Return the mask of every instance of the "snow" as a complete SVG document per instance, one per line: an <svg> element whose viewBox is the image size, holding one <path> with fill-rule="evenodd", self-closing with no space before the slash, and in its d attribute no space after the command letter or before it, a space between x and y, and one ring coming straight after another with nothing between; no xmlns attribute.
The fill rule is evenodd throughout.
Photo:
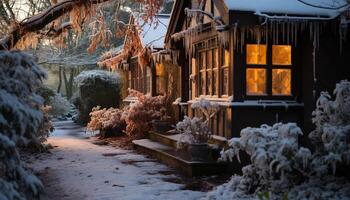
<svg viewBox="0 0 350 200"><path fill-rule="evenodd" d="M170 20L170 15L162 14L160 14L156 15L155 20L157 21L149 22L145 22L142 18L141 14L139 13L135 13L134 16L136 25L139 25L141 29L140 32L140 39L143 46L149 46L153 48L159 49L163 49L165 44L164 42L165 40L165 36L167 32L167 28Z"/></svg>
<svg viewBox="0 0 350 200"><path fill-rule="evenodd" d="M58 93L57 92L54 96L50 97L50 101L49 104L51 107L49 114L53 116L54 117L60 117L65 115L69 113L71 106L71 105L67 99L60 94Z"/></svg>
<svg viewBox="0 0 350 200"><path fill-rule="evenodd" d="M43 115L39 108L43 104L43 99L33 92L35 88L39 87L46 74L39 66L35 64L32 58L26 54L15 51L1 51L0 56L0 145L0 200L24 199L23 190L31 191L35 196L41 188L41 183L36 177L26 170L20 156L20 148L31 142L38 145L37 139L47 134L43 131L40 131L40 127L43 121Z"/></svg>
<svg viewBox="0 0 350 200"><path fill-rule="evenodd" d="M253 128L249 127L242 130L240 138L233 138L228 143L229 148L222 151L221 160L227 161L233 161L235 156L240 163L239 152L244 150L250 157L252 163L242 168L243 176L233 176L229 182L220 186L208 194L207 199L257 199L258 195L265 191L269 191L270 199L284 199L284 197L291 199L350 199L350 183L346 176L345 172L336 173L340 166L349 167L350 153L349 137L350 129L350 81L344 80L337 84L334 93L334 100L328 92L322 92L320 97L317 101L312 120L316 128L308 135L314 151L300 145L298 141L299 136L303 134L298 126L292 123L285 124L279 123L272 126L263 125L259 128Z"/></svg>
<svg viewBox="0 0 350 200"><path fill-rule="evenodd" d="M79 87L86 84L90 85L94 85L95 84L94 81L101 80L104 82L109 82L112 84L118 85L121 81L119 75L115 73L107 72L109 71L99 70L88 70L90 71L85 71L81 72L78 76L74 78L74 81L77 85Z"/></svg>
<svg viewBox="0 0 350 200"><path fill-rule="evenodd" d="M240 11L248 11L257 13L274 14L300 15L313 16L326 16L329 18L333 18L337 17L340 13L349 8L349 4L345 7L337 9L330 9L318 8L305 4L300 1L296 0L225 0L227 6L229 10ZM347 4L345 0L305 0L303 1L312 5L334 8L338 8L339 7Z"/></svg>
<svg viewBox="0 0 350 200"><path fill-rule="evenodd" d="M161 200L165 199L169 200L186 199L193 200L202 198L206 193L184 190L182 189L184 185L170 182L168 180L180 178L173 173L171 169L153 159L148 158L133 151L120 149L108 146L98 146L92 143L93 140L87 138L84 128L78 126L69 121L64 122L55 122L56 129L48 140L51 145L56 146L49 155L43 155L30 166L35 170L40 173L45 187L45 193L41 199L58 200L78 199L105 200L113 200L117 199L130 200L141 200L145 199L154 200Z"/></svg>

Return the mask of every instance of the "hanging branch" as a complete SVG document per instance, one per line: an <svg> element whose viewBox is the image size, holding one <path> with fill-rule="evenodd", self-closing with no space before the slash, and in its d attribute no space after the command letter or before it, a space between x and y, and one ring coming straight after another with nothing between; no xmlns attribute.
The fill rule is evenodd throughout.
<svg viewBox="0 0 350 200"><path fill-rule="evenodd" d="M15 46L20 39L28 33L36 32L42 29L50 23L67 13L71 11L75 6L81 6L85 4L97 4L108 1L110 0L65 0L50 7L41 13L26 19L21 22L15 27L13 28L7 36L0 40L0 50L9 50L15 47Z"/></svg>

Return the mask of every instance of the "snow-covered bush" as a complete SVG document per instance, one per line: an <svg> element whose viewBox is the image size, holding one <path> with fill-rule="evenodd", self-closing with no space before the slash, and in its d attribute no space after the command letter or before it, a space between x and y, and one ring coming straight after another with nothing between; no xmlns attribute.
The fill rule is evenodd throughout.
<svg viewBox="0 0 350 200"><path fill-rule="evenodd" d="M237 189L244 193L248 194L266 190L283 191L288 188L293 184L290 180L297 180L302 172L306 169L309 160L311 156L311 152L305 148L299 147L298 142L298 136L302 134L301 130L296 124L292 123L286 124L279 123L272 126L263 125L259 128L246 128L241 131L241 138L234 138L229 141L229 149L222 152L221 160L225 161L232 160L233 157L237 157L237 160L240 161L239 155L239 151L244 151L251 157L251 164L242 168L243 174L242 181L240 181Z"/></svg>
<svg viewBox="0 0 350 200"><path fill-rule="evenodd" d="M201 97L200 100L196 102L191 105L192 108L199 111L198 114L202 117L195 117L191 118L187 116L185 116L183 121L177 123L174 132L182 134L179 139L177 144L178 148L182 148L187 146L189 144L200 144L207 143L211 136L211 132L209 127L210 119L215 116L220 109L219 104L211 102Z"/></svg>
<svg viewBox="0 0 350 200"><path fill-rule="evenodd" d="M206 118L204 119L209 122L211 118L215 116L217 114L220 109L220 107L218 103L214 102L212 102L203 98L200 98L199 101L195 102L191 105L191 108L196 110L200 111L201 115L202 115Z"/></svg>
<svg viewBox="0 0 350 200"><path fill-rule="evenodd" d="M185 116L183 121L177 123L176 125L175 132L180 133L181 135L176 146L180 149L185 147L189 144L200 144L207 143L211 136L211 133L208 126L208 123L202 119L197 117L191 118L187 116Z"/></svg>
<svg viewBox="0 0 350 200"><path fill-rule="evenodd" d="M58 117L63 116L69 113L69 112L71 108L70 102L60 94L56 93L54 96L50 97L49 102L49 104L51 108L49 112L50 115L54 117Z"/></svg>
<svg viewBox="0 0 350 200"><path fill-rule="evenodd" d="M316 152L324 156L322 160L323 165L318 165L321 171L325 164L331 164L332 166L333 173L336 173L336 164L341 164L350 165L350 82L345 80L337 84L333 93L336 97L333 101L328 92L322 92L316 103L316 109L313 113L313 122L316 126L316 130L312 131L309 137L316 147Z"/></svg>
<svg viewBox="0 0 350 200"><path fill-rule="evenodd" d="M32 147L33 147L40 150L44 147L41 143L45 142L50 133L54 130L54 127L50 119L49 113L51 109L51 107L49 106L43 106L42 105L41 110L43 114L43 119L41 124L38 129L38 133L36 138L34 138L33 142L31 142Z"/></svg>
<svg viewBox="0 0 350 200"><path fill-rule="evenodd" d="M107 108L102 109L99 107L95 107L90 114L91 119L86 128L90 131L121 131L125 130L126 125L125 121L122 117L124 110L122 110L117 108L113 108L105 109Z"/></svg>
<svg viewBox="0 0 350 200"><path fill-rule="evenodd" d="M146 133L151 129L151 122L154 120L160 120L161 118L165 118L164 109L165 111L166 100L167 100L166 96L157 96L153 97L150 95L145 95L135 90L129 89L129 95L138 99L135 102L130 104L123 114L123 118L124 118L127 125L126 130L126 134L130 136L142 137Z"/></svg>
<svg viewBox="0 0 350 200"><path fill-rule="evenodd" d="M43 85L39 87L37 87L35 92L39 95L44 99L44 105L49 105L50 101L50 98L54 96L55 96L56 92L50 88L44 85Z"/></svg>
<svg viewBox="0 0 350 200"><path fill-rule="evenodd" d="M97 106L101 106L102 108L119 107L121 82L118 74L105 71L101 70L93 70L89 71L85 71L79 74L74 80L76 85L77 85L78 91L74 98L73 102L76 106L79 112L77 118L77 122L82 123L87 123L89 120L89 114L93 108Z"/></svg>
<svg viewBox="0 0 350 200"><path fill-rule="evenodd" d="M23 191L27 190L31 191L33 195L37 195L42 187L40 180L26 170L23 163L20 158L19 147L22 147L32 142L38 141L38 137L43 133L39 130L43 122L43 115L40 109L43 103L43 99L32 91L43 83L41 81L46 75L39 66L35 64L32 58L25 54L18 52L7 52L4 51L0 53L0 144L0 199L5 200L24 199Z"/></svg>
<svg viewBox="0 0 350 200"><path fill-rule="evenodd" d="M136 101L125 107L121 109L113 108L105 109L101 109L101 107L97 107L93 108L90 114L91 120L88 124L88 129L92 131L101 130L99 131L111 130L115 129L122 130L129 136L134 137L143 137L151 128L151 124L153 120L168 119L165 110L166 96L157 96L153 97L150 95L145 95L135 90L129 89L129 96L136 97Z"/></svg>
<svg viewBox="0 0 350 200"><path fill-rule="evenodd" d="M243 176L233 176L231 180L208 194L208 199L255 199L259 193L269 191L271 199L280 199L284 197L291 199L350 199L350 185L349 180L338 176L334 176L338 165L344 165L349 167L350 156L350 83L347 81L341 81L334 90L335 100L328 93L323 92L317 102L316 109L313 113L313 121L317 128L308 135L315 147L313 152L307 148L300 146L298 142L298 136L302 134L301 130L294 124L276 124L272 126L263 125L259 128L246 128L242 130L240 138L234 138L229 141L229 149L223 150L221 160L232 160L236 155L239 160L239 151L243 151L250 155L251 163L242 169Z"/></svg>

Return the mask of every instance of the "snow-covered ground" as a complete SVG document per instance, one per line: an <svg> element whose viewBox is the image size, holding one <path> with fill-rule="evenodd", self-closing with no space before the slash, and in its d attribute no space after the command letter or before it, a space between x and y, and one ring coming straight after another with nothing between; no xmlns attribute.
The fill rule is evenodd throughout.
<svg viewBox="0 0 350 200"><path fill-rule="evenodd" d="M159 163L155 160L128 150L117 149L109 146L101 146L95 145L85 132L84 128L80 127L69 121L55 123L55 130L48 140L49 143L56 148L51 150L51 154L42 154L30 165L39 175L45 186L45 192L42 197L43 200L69 200L83 199L92 200L162 200L180 199L185 200L198 199L206 195L205 193L193 191L183 190L184 185L176 183L170 181L178 178L168 167Z"/></svg>

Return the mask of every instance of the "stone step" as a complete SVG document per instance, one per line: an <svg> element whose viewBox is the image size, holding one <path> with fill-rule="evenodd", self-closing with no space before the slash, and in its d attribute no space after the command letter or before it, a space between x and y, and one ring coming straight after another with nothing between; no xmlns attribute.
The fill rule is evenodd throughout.
<svg viewBox="0 0 350 200"><path fill-rule="evenodd" d="M180 134L163 134L152 131L151 130L148 134L149 139L150 139L153 141L155 141L168 146L175 148L177 147L177 142L180 138ZM213 135L209 141L210 144L214 144L221 148L225 146L227 143L227 139L223 137L219 136Z"/></svg>
<svg viewBox="0 0 350 200"><path fill-rule="evenodd" d="M135 148L150 155L155 158L162 162L172 167L177 169L184 174L188 176L197 176L219 174L227 172L227 163L219 163L213 160L208 159L207 161L192 161L188 154L184 152L177 151L171 146L165 145L158 142L147 139L142 139L140 140L134 140L133 143Z"/></svg>
<svg viewBox="0 0 350 200"><path fill-rule="evenodd" d="M168 134L163 134L152 131L151 130L148 134L149 139L153 141L161 143L161 144L175 148L177 147L177 141L179 140L180 136L179 134L172 135Z"/></svg>

